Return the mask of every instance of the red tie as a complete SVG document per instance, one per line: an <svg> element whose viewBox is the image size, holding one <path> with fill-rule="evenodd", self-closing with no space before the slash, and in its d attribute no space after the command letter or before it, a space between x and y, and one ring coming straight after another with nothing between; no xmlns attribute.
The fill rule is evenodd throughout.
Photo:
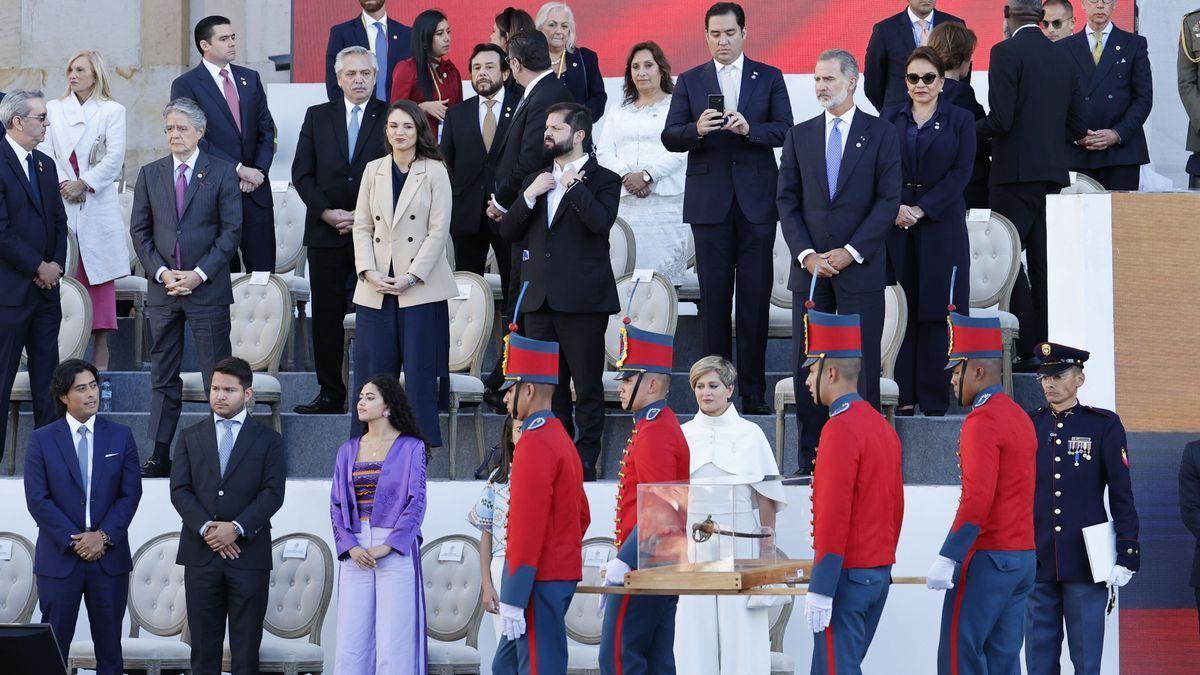
<svg viewBox="0 0 1200 675"><path fill-rule="evenodd" d="M224 95L240 135L242 131L242 123L240 118L239 99L236 89L227 68L223 68L220 72L223 79L223 83Z"/></svg>

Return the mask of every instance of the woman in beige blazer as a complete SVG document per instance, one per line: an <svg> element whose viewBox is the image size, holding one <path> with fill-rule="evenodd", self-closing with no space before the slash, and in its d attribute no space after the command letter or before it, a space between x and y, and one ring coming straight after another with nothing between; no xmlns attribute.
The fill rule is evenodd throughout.
<svg viewBox="0 0 1200 675"><path fill-rule="evenodd" d="M425 439L432 447L441 445L437 406L448 390L449 324L447 301L458 293L446 252L452 201L451 182L425 116L413 102L399 99L388 108L385 133L391 154L367 164L359 192L353 228L355 263L359 278L353 300L356 305L355 392L371 377L378 375L404 376L405 390ZM352 432L361 432L356 416L352 415Z"/></svg>

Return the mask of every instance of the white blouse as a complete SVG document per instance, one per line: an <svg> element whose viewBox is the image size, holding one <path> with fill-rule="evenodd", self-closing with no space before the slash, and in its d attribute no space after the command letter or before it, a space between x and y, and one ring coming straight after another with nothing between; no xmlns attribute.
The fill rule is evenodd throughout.
<svg viewBox="0 0 1200 675"><path fill-rule="evenodd" d="M661 142L661 134L664 128L671 99L669 94L656 103L640 108L631 103L622 103L606 112L602 131L597 140L597 158L600 164L621 176L634 171L647 170L653 179L651 193L666 196L683 194L687 153L668 152ZM622 187L622 197L630 194Z"/></svg>
<svg viewBox="0 0 1200 675"><path fill-rule="evenodd" d="M728 475L741 476L779 476L778 467L770 445L763 431L754 423L741 418L734 406L730 404L720 416L708 416L701 412L681 426L689 447L691 475L701 477L714 477L714 468ZM754 489L764 496L776 502L778 510L783 510L787 503L781 481L753 484Z"/></svg>

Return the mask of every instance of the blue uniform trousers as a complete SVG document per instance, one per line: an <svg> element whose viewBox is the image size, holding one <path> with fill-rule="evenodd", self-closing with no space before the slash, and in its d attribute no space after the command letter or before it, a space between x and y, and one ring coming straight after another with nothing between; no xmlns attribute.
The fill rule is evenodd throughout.
<svg viewBox="0 0 1200 675"><path fill-rule="evenodd" d="M121 644L121 629L126 607L129 579L129 574L108 575L100 566L99 562L81 562L68 577L60 578L37 575L39 605L44 621L50 624L65 663L75 631L81 600L86 604L91 632L96 654L98 675L119 675L124 671Z"/></svg>
<svg viewBox="0 0 1200 675"><path fill-rule="evenodd" d="M1079 582L1037 582L1029 595L1025 620L1026 666L1029 675L1058 675L1065 622L1070 656L1076 675L1096 675L1100 674L1104 638L1108 589L1104 583Z"/></svg>
<svg viewBox="0 0 1200 675"><path fill-rule="evenodd" d="M945 593L938 656L938 675L1019 675L1026 601L1034 583L1036 562L1034 551L978 551L968 553L955 576L955 587Z"/></svg>
<svg viewBox="0 0 1200 675"><path fill-rule="evenodd" d="M676 672L674 660L675 616L678 600L678 596L653 596L626 595L611 597L606 603L599 657L601 674L606 675L672 675Z"/></svg>
<svg viewBox="0 0 1200 675"><path fill-rule="evenodd" d="M526 633L514 642L502 637L492 663L492 675L506 675L512 673L523 675L565 675L568 663L567 639L565 616L574 594L577 582L571 581L546 581L534 583L532 593L525 612L526 624Z"/></svg>
<svg viewBox="0 0 1200 675"><path fill-rule="evenodd" d="M811 675L862 675L861 665L877 628L888 595L891 582L891 565L872 568L842 569L834 597L832 618L828 629L814 636L814 647L811 668Z"/></svg>

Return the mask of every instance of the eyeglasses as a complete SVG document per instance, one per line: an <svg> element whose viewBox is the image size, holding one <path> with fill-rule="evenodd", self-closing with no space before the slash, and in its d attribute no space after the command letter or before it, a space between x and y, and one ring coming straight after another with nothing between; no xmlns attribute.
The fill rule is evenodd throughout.
<svg viewBox="0 0 1200 675"><path fill-rule="evenodd" d="M187 133L191 131L193 127L181 125L168 125L164 127L164 132L169 134L173 132Z"/></svg>
<svg viewBox="0 0 1200 675"><path fill-rule="evenodd" d="M48 114L44 113L39 115L19 115L19 117L32 120L36 120L44 124L48 118Z"/></svg>
<svg viewBox="0 0 1200 675"><path fill-rule="evenodd" d="M1057 19L1052 21L1042 20L1039 24L1045 29L1052 28L1055 30L1062 28L1068 21L1067 19Z"/></svg>
<svg viewBox="0 0 1200 675"><path fill-rule="evenodd" d="M1112 6L1116 4L1116 0L1083 0L1084 3L1099 7Z"/></svg>
<svg viewBox="0 0 1200 675"><path fill-rule="evenodd" d="M904 79L911 85L915 85L919 83L923 83L928 86L935 82L939 76L934 73L927 73L923 75L918 75L914 73L907 73Z"/></svg>

